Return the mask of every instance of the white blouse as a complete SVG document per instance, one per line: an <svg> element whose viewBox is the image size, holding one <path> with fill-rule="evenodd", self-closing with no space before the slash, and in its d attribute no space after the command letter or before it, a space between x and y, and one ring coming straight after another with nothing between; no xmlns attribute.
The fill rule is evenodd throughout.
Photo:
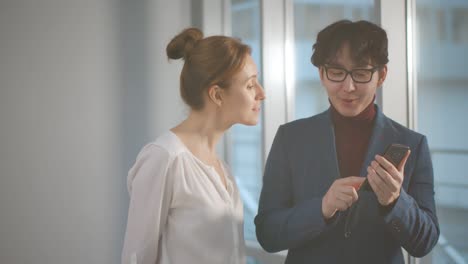
<svg viewBox="0 0 468 264"><path fill-rule="evenodd" d="M168 131L142 149L128 175L128 187L130 198L127 226L122 254L122 264L185 264L189 263L200 264L218 264L223 263L236 264L245 263L245 253L243 231L243 207L235 181L224 163L222 167L228 184L226 189L214 167L207 165L193 155L173 132Z"/></svg>

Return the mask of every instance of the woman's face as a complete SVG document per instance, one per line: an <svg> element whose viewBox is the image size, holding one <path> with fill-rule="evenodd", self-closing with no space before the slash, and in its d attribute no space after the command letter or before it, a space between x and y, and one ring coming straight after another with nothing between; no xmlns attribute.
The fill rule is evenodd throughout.
<svg viewBox="0 0 468 264"><path fill-rule="evenodd" d="M350 74L341 82L332 81L328 79L325 67L321 66L319 70L322 84L326 89L331 103L338 112L343 116L352 117L356 116L362 112L373 100L377 88L380 87L385 79L387 70L386 66L384 66L372 74L372 77L368 83L357 83L352 79ZM337 54L336 59L333 63L326 65L329 67L335 67L344 69L350 71L356 69L372 69L375 65L368 64L364 65L356 65L353 61L350 52L349 44L344 44ZM329 76L338 73L332 72L329 68L328 72Z"/></svg>
<svg viewBox="0 0 468 264"><path fill-rule="evenodd" d="M251 56L247 55L245 63L242 69L235 75L233 77L230 87L223 89L222 97L223 97L221 108L222 113L227 122L231 124L235 124L238 123L246 125L256 125L259 118L261 103L265 98L264 90L258 81L258 73L256 65Z"/></svg>

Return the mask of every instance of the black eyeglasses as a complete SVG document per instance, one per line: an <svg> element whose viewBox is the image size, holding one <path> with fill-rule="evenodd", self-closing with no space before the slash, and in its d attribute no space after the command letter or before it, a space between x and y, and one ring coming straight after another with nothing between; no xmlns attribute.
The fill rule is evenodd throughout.
<svg viewBox="0 0 468 264"><path fill-rule="evenodd" d="M332 67L324 65L323 67L325 68L327 79L333 82L341 82L345 80L348 75L349 74L350 74L353 81L357 83L366 83L370 82L374 73L375 72L381 68L381 66L377 66L370 69L359 68L357 69L353 69L349 71L343 68L337 67Z"/></svg>

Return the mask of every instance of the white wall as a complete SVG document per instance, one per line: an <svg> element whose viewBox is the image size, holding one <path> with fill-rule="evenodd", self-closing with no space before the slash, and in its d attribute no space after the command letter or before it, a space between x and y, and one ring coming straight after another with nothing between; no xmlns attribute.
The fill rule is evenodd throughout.
<svg viewBox="0 0 468 264"><path fill-rule="evenodd" d="M1 0L0 5L0 263L52 264L73 263L119 263L128 203L126 188L126 173L141 145L182 117L178 96L178 77L180 65L166 63L164 49L168 38L190 24L190 7L185 0L169 1L148 0L136 1L86 0L75 1L53 0Z"/></svg>
<svg viewBox="0 0 468 264"><path fill-rule="evenodd" d="M148 12L158 15L152 15L148 16L148 41L149 51L148 56L149 60L148 75L150 91L150 97L155 99L154 103L150 105L149 114L149 123L154 125L150 129L151 135L157 135L180 122L188 113L188 109L184 104L180 98L179 85L179 78L183 63L181 60L173 61L168 61L166 54L166 47L169 41L177 34L191 24L191 6L189 0L166 1L162 0L150 0L148 7Z"/></svg>

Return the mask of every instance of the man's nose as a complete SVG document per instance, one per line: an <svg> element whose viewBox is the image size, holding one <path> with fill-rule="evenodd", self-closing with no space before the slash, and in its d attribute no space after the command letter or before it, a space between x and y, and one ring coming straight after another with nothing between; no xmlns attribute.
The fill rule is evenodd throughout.
<svg viewBox="0 0 468 264"><path fill-rule="evenodd" d="M349 93L355 91L356 89L354 82L352 79L351 74L348 74L343 82L343 87L344 91L349 92Z"/></svg>

